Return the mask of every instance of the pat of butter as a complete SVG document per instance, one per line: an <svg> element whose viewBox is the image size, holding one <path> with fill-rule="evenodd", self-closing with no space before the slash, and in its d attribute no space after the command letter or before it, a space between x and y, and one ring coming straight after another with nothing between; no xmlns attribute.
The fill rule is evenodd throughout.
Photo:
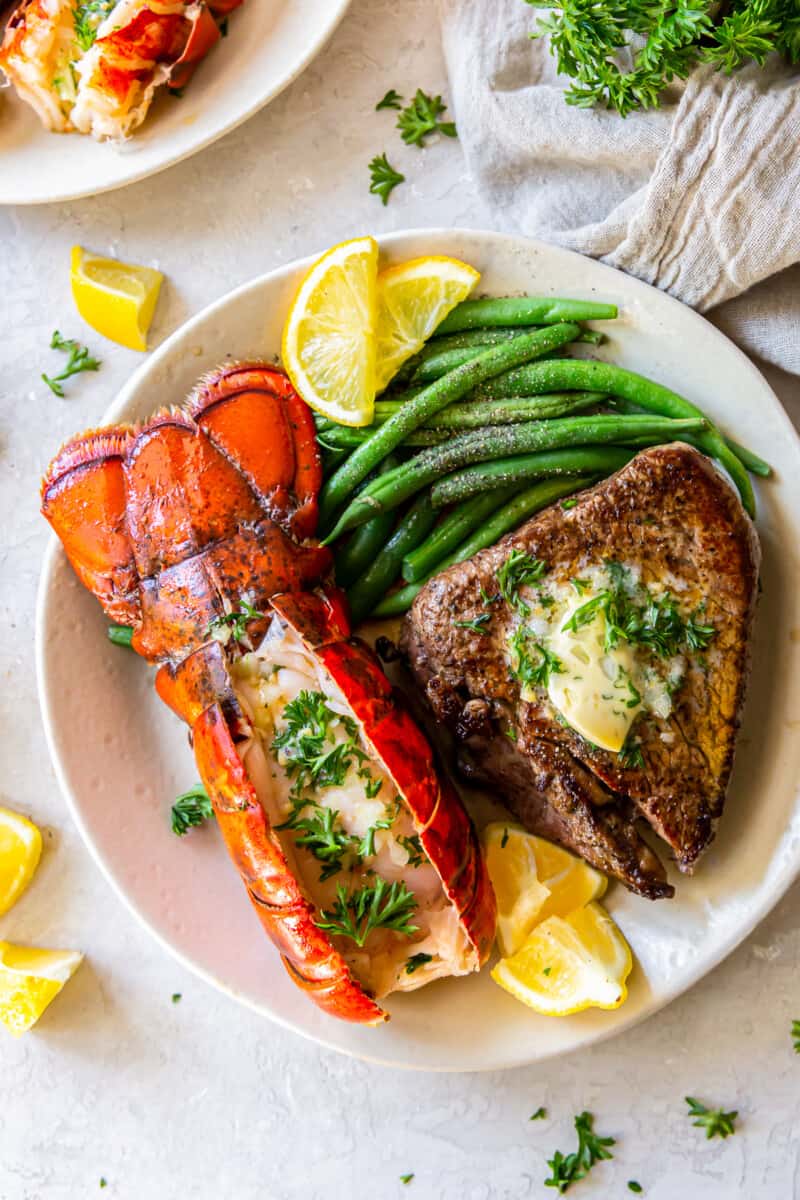
<svg viewBox="0 0 800 1200"><path fill-rule="evenodd" d="M622 749L631 726L643 705L636 684L636 666L631 647L624 641L609 651L605 649L605 614L600 610L592 621L575 631L563 630L573 613L592 597L582 596L563 617L557 630L550 637L549 648L561 661L563 672L549 674L548 693L551 702L572 728L595 745L616 753Z"/></svg>

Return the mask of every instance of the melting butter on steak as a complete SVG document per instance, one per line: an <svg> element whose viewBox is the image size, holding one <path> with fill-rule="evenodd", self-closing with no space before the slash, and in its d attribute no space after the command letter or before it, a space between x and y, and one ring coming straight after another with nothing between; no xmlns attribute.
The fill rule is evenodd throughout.
<svg viewBox="0 0 800 1200"><path fill-rule="evenodd" d="M689 874L710 843L723 808L747 680L760 555L757 535L733 488L706 457L682 443L646 449L613 477L580 494L573 507L551 506L493 547L439 574L420 592L404 625L403 647L437 717L448 724L460 741L460 767L472 780L485 782L527 828L566 846L637 893L652 898L672 895L662 864L636 830L642 816L670 847L680 870ZM582 619L598 620L596 642L610 686L601 703L615 704L617 718L628 708L636 710L621 754L600 747L572 728L555 706L548 685L548 666L560 684L567 667L557 656L545 657L550 645L563 646L563 621L589 600ZM507 586L498 596L498 576L513 553L543 565L510 598ZM615 640L636 658L627 672L601 648ZM531 647L526 675L514 647ZM631 643L614 629L629 620Z"/></svg>

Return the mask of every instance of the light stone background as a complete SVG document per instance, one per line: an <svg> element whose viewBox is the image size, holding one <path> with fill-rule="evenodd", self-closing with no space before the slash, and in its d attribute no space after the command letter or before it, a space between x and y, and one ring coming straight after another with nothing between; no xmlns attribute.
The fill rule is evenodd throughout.
<svg viewBox="0 0 800 1200"><path fill-rule="evenodd" d="M87 334L70 305L67 265L71 243L161 267L169 276L154 328L155 344L205 304L258 273L354 234L428 225L492 226L466 175L458 143L443 140L423 151L401 145L390 114L372 112L385 89L447 91L430 0L356 0L337 34L311 69L264 112L209 150L148 182L77 204L0 212L3 338L0 344L0 656L1 802L29 814L46 830L46 848L36 883L12 913L0 920L0 938L84 949L88 960L33 1033L18 1042L0 1034L0 1200L72 1200L97 1195L102 1175L109 1200L340 1200L480 1200L554 1196L543 1184L552 1150L573 1148L572 1115L586 1108L596 1113L598 1129L619 1139L615 1158L574 1189L575 1197L628 1197L627 1180L639 1179L649 1200L789 1200L800 1195L800 1058L792 1053L789 1022L800 1014L800 887L796 887L742 948L681 1000L633 1032L590 1051L516 1072L467 1076L391 1073L316 1048L210 989L166 956L113 896L70 823L47 759L34 686L32 634L35 590L47 531L37 512L38 476L63 437L97 421L140 357ZM55 399L38 379L59 357L45 349L55 327L86 339L103 356L102 372L74 379L65 400ZM707 1142L684 1115L686 1092L741 1113L735 1138ZM385 148L409 180L385 209L367 191L367 161ZM800 417L798 381L766 371L796 420ZM539 1104L548 1108L547 1121L527 1122Z"/></svg>

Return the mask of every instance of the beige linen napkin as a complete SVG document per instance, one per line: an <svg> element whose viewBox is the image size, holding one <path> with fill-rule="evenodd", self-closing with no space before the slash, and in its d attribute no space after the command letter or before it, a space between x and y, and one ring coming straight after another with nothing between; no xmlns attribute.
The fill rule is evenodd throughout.
<svg viewBox="0 0 800 1200"><path fill-rule="evenodd" d="M800 75L776 59L764 71L751 66L728 78L700 66L685 84L669 88L660 109L623 118L603 109L583 110L567 106L546 39L530 40L538 11L521 0L439 0L443 39L459 136L470 168L500 225L589 254L652 283L705 313L749 351L800 375L800 265L800 201Z"/></svg>

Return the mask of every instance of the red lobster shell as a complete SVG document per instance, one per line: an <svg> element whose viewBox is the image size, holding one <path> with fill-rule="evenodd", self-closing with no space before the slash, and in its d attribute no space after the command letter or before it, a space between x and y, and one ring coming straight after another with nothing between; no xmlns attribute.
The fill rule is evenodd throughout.
<svg viewBox="0 0 800 1200"><path fill-rule="evenodd" d="M249 639L255 641L275 619L296 632L346 698L368 746L404 800L423 848L456 912L468 947L468 967L477 970L489 953L494 934L495 902L474 829L448 779L437 771L431 747L406 710L369 647L351 636L343 598L336 588L321 586L332 565L328 551L309 540L314 532L321 472L312 416L281 372L254 362L229 368L205 380L184 409L161 412L141 427L119 426L88 433L64 445L42 481L42 510L63 543L75 571L112 619L134 627L133 647L148 660L162 663L155 682L160 697L190 725L197 764L225 841L264 928L281 953L289 974L323 1010L339 1018L374 1025L387 1015L356 977L332 938L317 926L318 909L295 874L244 765L242 748L253 733L231 676L232 652L208 635L210 624L248 603L257 615L246 624Z"/></svg>

